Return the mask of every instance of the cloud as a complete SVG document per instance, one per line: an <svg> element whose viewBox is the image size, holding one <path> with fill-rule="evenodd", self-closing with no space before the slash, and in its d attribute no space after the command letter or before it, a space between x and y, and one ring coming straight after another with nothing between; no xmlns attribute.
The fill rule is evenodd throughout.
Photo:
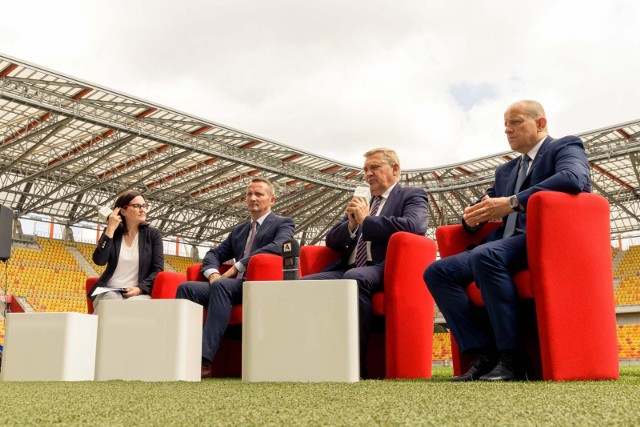
<svg viewBox="0 0 640 427"><path fill-rule="evenodd" d="M514 101L525 98L537 99L547 108L552 136L580 132L639 118L635 107L640 41L635 34L640 20L640 5L629 0L592 4L574 0L519 2L373 1L362 0L305 2L291 0L183 1L109 1L77 2L64 0L54 3L42 1L14 2L4 5L0 23L0 51L61 72L340 161L360 165L365 150L384 145L398 150L405 170L459 162L509 149L503 133L503 111Z"/></svg>

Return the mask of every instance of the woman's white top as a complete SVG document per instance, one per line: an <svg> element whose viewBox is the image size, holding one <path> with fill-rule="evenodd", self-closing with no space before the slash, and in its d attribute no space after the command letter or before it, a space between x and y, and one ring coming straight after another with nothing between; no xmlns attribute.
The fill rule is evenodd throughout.
<svg viewBox="0 0 640 427"><path fill-rule="evenodd" d="M138 286L139 259L138 234L134 238L130 247L126 245L124 235L122 241L117 265L112 277L106 287L115 288L125 288Z"/></svg>

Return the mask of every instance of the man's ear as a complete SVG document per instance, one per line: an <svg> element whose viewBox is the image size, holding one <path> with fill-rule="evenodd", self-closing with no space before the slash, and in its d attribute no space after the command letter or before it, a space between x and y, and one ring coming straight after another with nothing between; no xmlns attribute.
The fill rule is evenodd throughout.
<svg viewBox="0 0 640 427"><path fill-rule="evenodd" d="M540 117L542 118L537 119L537 128L538 132L540 132L546 129L547 125L547 119L544 117Z"/></svg>

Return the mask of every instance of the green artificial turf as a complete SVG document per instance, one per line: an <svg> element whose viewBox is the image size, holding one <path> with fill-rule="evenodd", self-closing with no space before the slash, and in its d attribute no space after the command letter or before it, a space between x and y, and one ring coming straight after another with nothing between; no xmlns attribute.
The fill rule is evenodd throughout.
<svg viewBox="0 0 640 427"><path fill-rule="evenodd" d="M364 381L354 384L332 383L244 383L237 379L213 379L195 383L152 383L113 381L105 382L0 382L1 424L18 425L340 425L640 425L640 366L622 366L619 381L554 383L548 382L485 383L450 383L451 368L435 368L432 380L400 381Z"/></svg>

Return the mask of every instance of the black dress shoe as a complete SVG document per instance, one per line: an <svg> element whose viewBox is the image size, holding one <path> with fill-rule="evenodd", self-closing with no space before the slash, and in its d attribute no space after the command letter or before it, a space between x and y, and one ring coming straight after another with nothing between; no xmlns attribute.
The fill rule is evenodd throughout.
<svg viewBox="0 0 640 427"><path fill-rule="evenodd" d="M479 379L483 375L490 371L496 361L492 361L489 357L483 354L478 356L472 361L468 370L464 374L457 376L452 377L449 381L456 382L461 382L474 381Z"/></svg>
<svg viewBox="0 0 640 427"><path fill-rule="evenodd" d="M516 379L516 372L513 354L510 352L501 352L499 360L496 366L489 372L479 378L482 381L512 381Z"/></svg>

